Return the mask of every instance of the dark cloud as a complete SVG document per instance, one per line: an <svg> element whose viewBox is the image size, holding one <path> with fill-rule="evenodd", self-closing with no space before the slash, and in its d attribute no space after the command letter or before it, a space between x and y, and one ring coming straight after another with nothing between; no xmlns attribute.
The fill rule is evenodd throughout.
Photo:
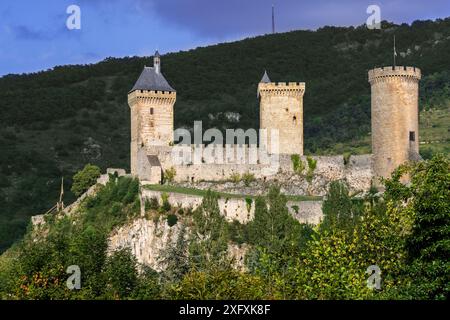
<svg viewBox="0 0 450 320"><path fill-rule="evenodd" d="M361 25L366 22L368 15L365 11L370 4L379 4L382 11L382 18L396 22L406 22L423 17L441 17L444 11L450 16L450 1L446 0L421 1L401 0L388 0L317 0L313 1L299 0L225 0L221 1L207 0L137 0L147 10L154 10L157 15L168 22L190 30L202 36L215 37L223 37L237 35L250 35L267 33L271 31L271 6L275 4L277 31L287 31L297 29L313 29L326 25Z"/></svg>
<svg viewBox="0 0 450 320"><path fill-rule="evenodd" d="M219 1L197 0L188 0L184 1L174 0L166 0L164 1L156 1L152 4L142 0L142 6L155 10L157 15L173 23L189 29L201 35L223 37L229 35L247 33L264 33L270 31L271 19L271 0L250 1L236 0Z"/></svg>
<svg viewBox="0 0 450 320"><path fill-rule="evenodd" d="M47 32L40 31L31 29L30 27L23 25L18 25L20 26L16 26L12 27L12 30L15 37L16 38L20 40L47 40L51 37L50 36Z"/></svg>

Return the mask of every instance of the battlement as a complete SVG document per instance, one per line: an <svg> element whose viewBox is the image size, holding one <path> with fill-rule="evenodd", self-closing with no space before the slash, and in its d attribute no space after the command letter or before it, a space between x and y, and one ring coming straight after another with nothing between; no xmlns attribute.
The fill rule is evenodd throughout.
<svg viewBox="0 0 450 320"><path fill-rule="evenodd" d="M305 82L272 82L270 83L259 83L258 88L258 96L262 94L274 94L272 95L291 93L296 94L303 95L305 91Z"/></svg>
<svg viewBox="0 0 450 320"><path fill-rule="evenodd" d="M135 102L139 100L145 103L159 104L164 103L174 104L176 100L176 92L165 91L143 90L136 90L129 93L128 96L128 101L130 105L134 104Z"/></svg>
<svg viewBox="0 0 450 320"><path fill-rule="evenodd" d="M419 68L407 66L397 66L395 67L392 66L377 68L369 70L368 75L369 83L373 84L376 82L389 80L397 78L403 78L408 80L419 81L421 78L421 71Z"/></svg>

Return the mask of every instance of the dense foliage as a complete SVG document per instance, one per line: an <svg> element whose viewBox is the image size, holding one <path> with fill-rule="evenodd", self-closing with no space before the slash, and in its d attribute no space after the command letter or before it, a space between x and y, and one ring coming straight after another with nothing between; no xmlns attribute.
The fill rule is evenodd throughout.
<svg viewBox="0 0 450 320"><path fill-rule="evenodd" d="M78 197L85 192L92 186L94 185L101 174L100 168L89 164L87 164L83 169L74 175L71 190L74 194L74 195Z"/></svg>
<svg viewBox="0 0 450 320"><path fill-rule="evenodd" d="M350 196L343 182L332 183L324 207L324 220L316 227L301 224L288 213L286 197L274 186L266 196L257 198L254 220L245 225L227 222L218 209L217 194L208 191L201 206L193 212L174 208L166 210L161 207L147 210L147 218L165 222L164 215L179 214L182 225L176 241L168 249L161 252L160 259L166 267L165 271L157 272L147 267L139 265L129 249L123 249L107 254L107 236L113 228L133 219L140 212L137 181L127 178L113 179L94 196L85 200L79 213L70 217L48 217L46 228L29 232L25 239L6 252L0 259L0 297L6 299L260 299L447 299L449 292L450 267L448 262L450 221L450 159L439 155L428 161L401 166L385 183L386 192L381 196L373 190L361 199ZM80 265L82 272L82 285L80 290L69 291L66 287L66 267L73 264ZM236 261L227 252L228 245L246 243L247 251L244 268L237 268ZM369 266L378 266L381 271L381 290L368 288ZM411 177L411 183L405 186L399 180L406 174Z"/></svg>

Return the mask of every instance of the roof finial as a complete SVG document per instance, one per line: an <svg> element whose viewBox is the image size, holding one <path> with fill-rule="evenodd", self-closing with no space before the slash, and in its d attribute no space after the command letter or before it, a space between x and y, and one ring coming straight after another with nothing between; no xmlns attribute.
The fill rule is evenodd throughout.
<svg viewBox="0 0 450 320"><path fill-rule="evenodd" d="M394 55L393 53L394 59L394 70L396 67L396 59L397 55L396 46L396 38L394 34Z"/></svg>
<svg viewBox="0 0 450 320"><path fill-rule="evenodd" d="M156 73L159 74L161 71L161 62L160 55L158 50L157 49L154 55L154 68Z"/></svg>

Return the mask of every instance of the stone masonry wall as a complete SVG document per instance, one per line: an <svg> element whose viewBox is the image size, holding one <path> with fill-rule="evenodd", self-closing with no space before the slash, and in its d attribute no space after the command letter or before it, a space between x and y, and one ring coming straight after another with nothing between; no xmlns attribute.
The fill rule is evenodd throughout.
<svg viewBox="0 0 450 320"><path fill-rule="evenodd" d="M182 185L205 189L211 188L220 191L227 191L226 188L233 188L233 186L225 185L226 181L230 181L232 175L250 173L259 181L255 188L255 193L259 190L265 193L264 183L276 183L280 185L284 193L294 195L316 195L321 196L325 195L329 184L335 180L342 180L346 182L352 192L366 191L370 188L373 177L372 164L372 155L355 155L350 157L348 163L344 163L344 156L312 156L317 162L317 166L313 173L312 183L307 182L306 175L308 168L306 156L300 157L306 169L300 174L295 173L290 155L278 155L278 158L272 158L275 163L271 165L259 164L237 163L233 162L221 164L213 163L199 163L173 164L172 147L154 147L153 149L146 151L158 155L163 171L173 167L176 171L175 182ZM251 148L243 148L242 154L248 159L248 154L254 152ZM253 191L246 194L255 194ZM235 150L240 147L234 146ZM222 154L226 154L225 149ZM196 146L201 148L204 146Z"/></svg>
<svg viewBox="0 0 450 320"><path fill-rule="evenodd" d="M255 203L253 200L249 209L245 198L227 198L221 197L218 201L220 213L230 222L236 220L244 224L250 222L254 217ZM292 215L301 223L318 224L322 217L322 201L288 201L287 206ZM162 202L162 194L164 193L168 196L168 200L171 206L195 209L201 205L203 198L202 196L182 194L180 193L155 191L146 189L143 187L141 191L143 203L147 199L156 198L161 206Z"/></svg>

